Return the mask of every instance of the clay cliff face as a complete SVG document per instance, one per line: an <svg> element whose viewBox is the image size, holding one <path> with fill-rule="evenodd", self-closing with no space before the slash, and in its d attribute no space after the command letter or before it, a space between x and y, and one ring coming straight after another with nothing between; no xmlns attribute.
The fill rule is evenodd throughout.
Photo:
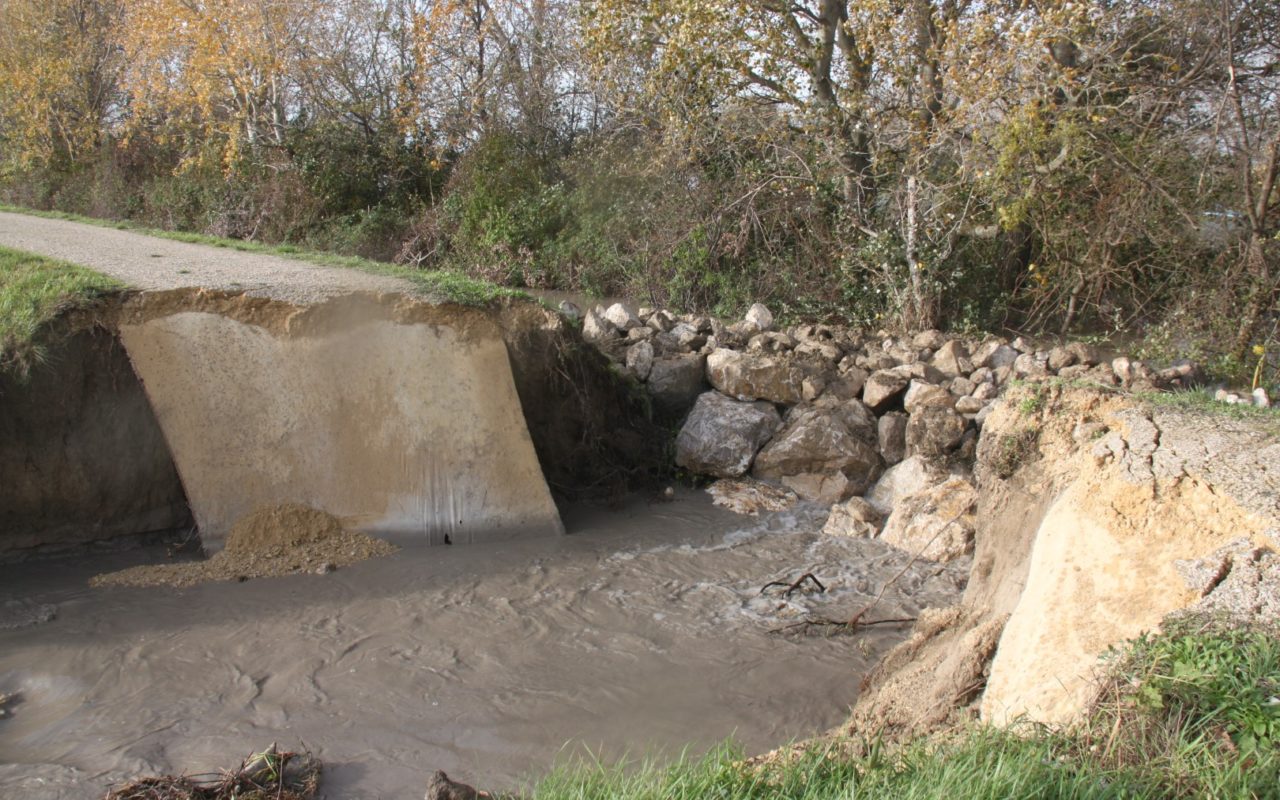
<svg viewBox="0 0 1280 800"><path fill-rule="evenodd" d="M1088 706L1099 658L1109 647L1160 625L1168 615L1199 606L1246 618L1280 616L1280 562L1270 550L1280 546L1280 438L1266 426L1220 416L1147 407L1112 394L1046 385L1015 390L988 417L980 440L976 473L980 494L975 559L967 592L958 606L925 614L912 636L869 677L852 723L861 731L880 727L891 733L918 733L969 712L1001 725L1022 717L1048 723L1070 723ZM1021 391L1040 394L1039 403L1022 403Z"/></svg>

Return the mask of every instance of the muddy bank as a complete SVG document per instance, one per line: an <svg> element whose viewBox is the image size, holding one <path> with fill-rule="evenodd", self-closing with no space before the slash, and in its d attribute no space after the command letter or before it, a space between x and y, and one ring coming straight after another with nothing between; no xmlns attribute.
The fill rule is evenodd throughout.
<svg viewBox="0 0 1280 800"><path fill-rule="evenodd" d="M969 584L960 604L924 614L908 641L891 652L869 677L848 730L910 735L975 716L1002 725L1021 717L1053 724L1071 723L1091 701L1098 660L1108 647L1158 627L1170 615L1195 607L1245 620L1280 619L1280 494L1280 444L1273 427L1217 415L1154 407L1111 393L1047 384L1021 387L993 410L984 427L975 471L980 491L976 548Z"/></svg>
<svg viewBox="0 0 1280 800"><path fill-rule="evenodd" d="M47 357L24 376L0 369L0 561L37 553L49 555L97 544L186 531L191 527L190 513L169 449L142 386L114 332L95 323L92 312L73 315L41 335Z"/></svg>
<svg viewBox="0 0 1280 800"><path fill-rule="evenodd" d="M417 797L434 769L500 789L542 772L559 755L590 746L608 757L704 748L734 734L754 753L839 722L855 698L857 677L905 633L901 628L873 628L858 640L769 636L767 630L807 613L842 614L866 602L909 558L879 542L817 535L823 516L812 509L750 520L713 508L705 495L681 493L673 503L635 502L617 513L575 509L565 516L573 536L464 547L411 549L324 575L210 584L185 590L89 589L85 583L102 561L0 572L0 593L57 606L53 622L0 633L0 691L20 695L0 729L0 794L34 798L83 798L85 789L136 775L209 768L238 761L247 741L304 741L326 762L324 795L331 798ZM884 611L913 617L924 606L952 603L964 569L917 564L885 596ZM829 592L761 597L764 583L814 570Z"/></svg>
<svg viewBox="0 0 1280 800"><path fill-rule="evenodd" d="M409 296L356 294L300 305L264 296L195 288L110 296L95 308L59 318L42 332L51 356L26 379L0 375L0 558L129 540L151 533L187 534L196 523L204 545L216 551L234 523L261 505L293 501L335 513L349 527L399 539L437 544L562 531L549 486L562 499L621 497L631 488L651 484L664 470L666 435L650 421L646 403L562 317L528 301L502 301L484 309L429 303Z"/></svg>

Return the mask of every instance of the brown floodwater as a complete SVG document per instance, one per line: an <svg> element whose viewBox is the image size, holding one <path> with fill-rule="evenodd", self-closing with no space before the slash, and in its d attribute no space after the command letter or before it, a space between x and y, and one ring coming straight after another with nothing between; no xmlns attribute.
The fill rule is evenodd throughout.
<svg viewBox="0 0 1280 800"><path fill-rule="evenodd" d="M758 752L838 725L855 699L859 677L908 630L905 626L869 629L858 637L783 638L768 631L808 613L838 616L856 611L908 562L909 556L875 541L818 536L822 514L808 507L754 519L716 509L702 493L680 492L672 503L633 502L619 511L576 507L564 516L570 536L481 545L413 548L331 573L202 585L191 589L88 588L94 573L164 557L154 550L0 567L0 623L53 616L52 620L0 630L0 692L17 696L0 722L0 798L97 798L110 783L149 773L212 771L277 740L283 748L310 747L325 763L324 798L417 798L434 769L487 788L515 788L576 753L659 758L704 751L731 736L749 752ZM914 564L886 594L879 613L904 617L956 599L967 565ZM828 592L761 596L763 584L812 571Z"/></svg>

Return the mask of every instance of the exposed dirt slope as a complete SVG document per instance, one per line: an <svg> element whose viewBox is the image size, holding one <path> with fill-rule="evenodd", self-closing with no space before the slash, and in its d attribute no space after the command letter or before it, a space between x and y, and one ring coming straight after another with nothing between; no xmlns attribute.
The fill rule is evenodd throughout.
<svg viewBox="0 0 1280 800"><path fill-rule="evenodd" d="M1004 723L1021 716L1049 723L1069 722L1088 704L1098 657L1110 646L1158 626L1168 614L1211 600L1235 615L1275 616L1270 586L1280 580L1280 564L1269 552L1280 529L1280 444L1272 432L1249 423L1220 416L1151 408L1112 394L1044 385L1014 391L985 422L976 471L981 492L977 547L969 586L960 605L923 616L914 634L869 677L851 723L856 730L881 729L891 735L923 732L962 715L980 713L988 721ZM1022 402L1029 391L1039 395L1038 402Z"/></svg>

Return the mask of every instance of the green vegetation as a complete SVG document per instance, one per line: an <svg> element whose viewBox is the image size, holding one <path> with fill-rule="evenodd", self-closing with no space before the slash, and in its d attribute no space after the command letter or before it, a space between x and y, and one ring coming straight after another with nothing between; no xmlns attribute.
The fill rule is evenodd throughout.
<svg viewBox="0 0 1280 800"><path fill-rule="evenodd" d="M1139 335L1154 361L1190 358L1238 385L1274 382L1280 363L1280 69L1280 6L1272 0L1122 0L1106 3L872 3L752 0L541 0L535 3L415 3L408 0L244 0L7 0L0 16L0 201L446 271L511 286L625 295L678 310L732 313L761 300L783 319L831 320L863 326Z"/></svg>
<svg viewBox="0 0 1280 800"><path fill-rule="evenodd" d="M22 373L43 359L44 352L36 336L43 325L67 310L88 305L106 293L123 288L120 283L85 268L6 248L0 248L0 368L16 368Z"/></svg>
<svg viewBox="0 0 1280 800"><path fill-rule="evenodd" d="M532 299L526 292L501 286L451 270L422 270L367 258L307 250L291 244L275 245L198 233L150 228L126 221L103 220L67 212L34 210L0 203L0 211L29 214L54 219L59 219L130 231L182 242L290 258L322 266L351 269L403 279L413 284L416 289L429 299L471 306L485 305L501 298Z"/></svg>
<svg viewBox="0 0 1280 800"><path fill-rule="evenodd" d="M1238 630L1219 625L1200 628L1184 622L1159 635L1145 635L1112 657L1111 673L1086 724L1066 732L1031 726L1012 732L977 726L900 746L832 741L806 745L798 754L755 767L745 766L733 748L722 748L701 759L684 758L667 767L576 764L563 767L536 785L531 795L539 800L703 800L845 800L883 798L926 800L1040 798L1272 798L1280 796L1280 644L1273 631Z"/></svg>

